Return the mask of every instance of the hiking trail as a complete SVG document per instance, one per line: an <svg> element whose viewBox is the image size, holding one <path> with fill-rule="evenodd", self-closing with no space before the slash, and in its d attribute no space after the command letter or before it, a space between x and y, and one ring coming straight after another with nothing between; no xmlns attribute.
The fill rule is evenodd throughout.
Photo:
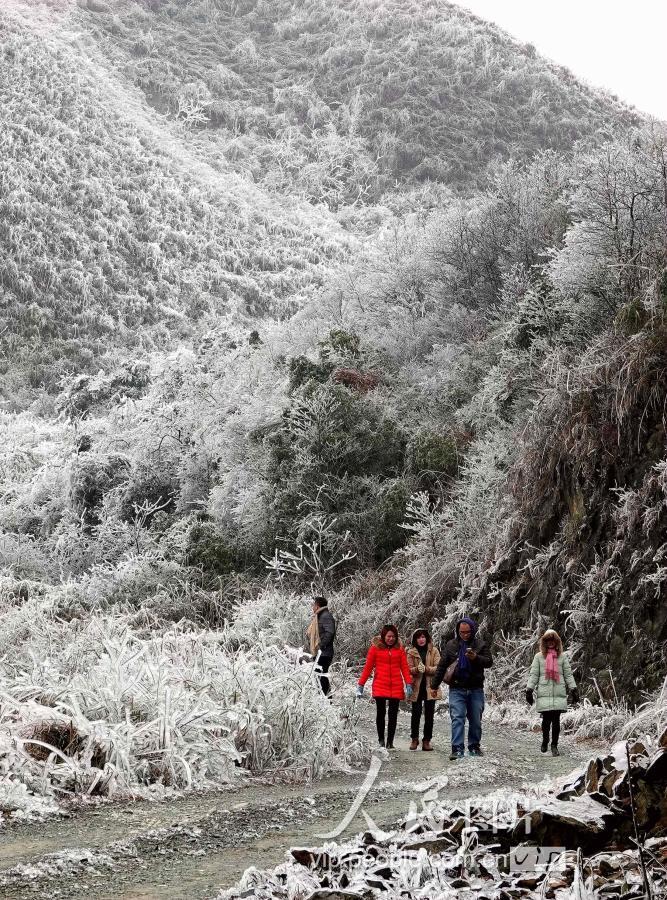
<svg viewBox="0 0 667 900"><path fill-rule="evenodd" d="M5 898L75 898L132 900L202 900L235 883L247 867L268 868L280 863L289 847L322 845L326 840L318 836L335 830L351 807L368 772L367 768L354 774L336 774L310 784L257 784L156 802L113 803L81 808L68 817L39 824L13 825L0 834L0 889ZM539 754L539 735L507 725L485 725L483 757L449 762L449 720L445 712L436 716L434 752L409 751L409 718L404 709L399 716L395 753L387 754L367 797L347 828L335 839L339 841L368 828L363 811L379 826L387 827L409 812L411 800L421 810L423 794L438 778L440 798L450 801L483 795L500 789L512 791L550 776L565 775L590 755L591 747L563 738L560 757ZM373 738L373 705L363 700L360 727Z"/></svg>

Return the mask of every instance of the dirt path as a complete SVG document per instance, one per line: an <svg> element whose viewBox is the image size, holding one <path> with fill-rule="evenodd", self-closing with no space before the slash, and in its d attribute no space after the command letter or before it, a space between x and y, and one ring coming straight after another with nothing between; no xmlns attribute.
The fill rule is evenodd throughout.
<svg viewBox="0 0 667 900"><path fill-rule="evenodd" d="M324 843L320 836L336 829L354 801L367 773L366 769L358 774L333 776L311 785L253 786L160 803L117 804L82 811L71 818L38 825L13 827L0 835L0 896L4 898L113 898L155 900L198 900L213 897L221 888L233 885L247 867L268 868L280 863L289 847ZM561 757L542 756L537 750L539 738L534 734L489 726L485 728L485 757L452 762L448 758L448 728L444 720L436 720L436 753L409 752L404 731L408 717L403 713L399 725L398 750L385 756L376 779L361 808L340 837L367 829L364 811L379 825L389 825L407 813L413 800L419 809L427 781L440 778L440 796L448 801L487 793L500 787L514 789L547 776L566 774L590 754L590 749L563 742ZM364 718L364 729L371 733L370 706Z"/></svg>

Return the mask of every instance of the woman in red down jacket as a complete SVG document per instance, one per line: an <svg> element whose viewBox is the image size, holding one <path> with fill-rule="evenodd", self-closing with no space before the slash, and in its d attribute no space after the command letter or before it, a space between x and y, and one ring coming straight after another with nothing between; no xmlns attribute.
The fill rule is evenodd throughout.
<svg viewBox="0 0 667 900"><path fill-rule="evenodd" d="M376 703L376 721L379 745L385 747L385 721L388 707L387 749L394 749L393 744L400 701L412 695L412 682L405 649L399 639L398 630L394 625L388 624L383 627L380 635L374 638L369 649L365 665L358 682L356 693L358 697L362 697L364 685L373 672L372 695Z"/></svg>

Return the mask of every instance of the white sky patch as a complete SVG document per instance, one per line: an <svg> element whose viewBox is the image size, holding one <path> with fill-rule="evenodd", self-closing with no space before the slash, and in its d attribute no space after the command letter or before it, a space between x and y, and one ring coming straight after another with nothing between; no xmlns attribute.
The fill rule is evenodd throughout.
<svg viewBox="0 0 667 900"><path fill-rule="evenodd" d="M667 120L667 53L665 47L667 32L667 2L663 0L587 0L559 0L553 4L534 0L454 0L481 18L494 22L520 40L533 43L541 54L570 69L579 77L594 85L606 88L621 99L658 118Z"/></svg>

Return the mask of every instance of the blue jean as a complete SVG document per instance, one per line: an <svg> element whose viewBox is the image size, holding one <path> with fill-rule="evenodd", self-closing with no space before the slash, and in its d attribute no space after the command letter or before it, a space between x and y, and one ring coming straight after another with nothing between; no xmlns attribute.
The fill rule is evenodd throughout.
<svg viewBox="0 0 667 900"><path fill-rule="evenodd" d="M452 732L452 749L463 751L465 747L465 720L468 719L468 748L479 747L481 741L482 727L481 723L484 706L484 692L483 688L468 689L451 687L449 691L449 702Z"/></svg>

